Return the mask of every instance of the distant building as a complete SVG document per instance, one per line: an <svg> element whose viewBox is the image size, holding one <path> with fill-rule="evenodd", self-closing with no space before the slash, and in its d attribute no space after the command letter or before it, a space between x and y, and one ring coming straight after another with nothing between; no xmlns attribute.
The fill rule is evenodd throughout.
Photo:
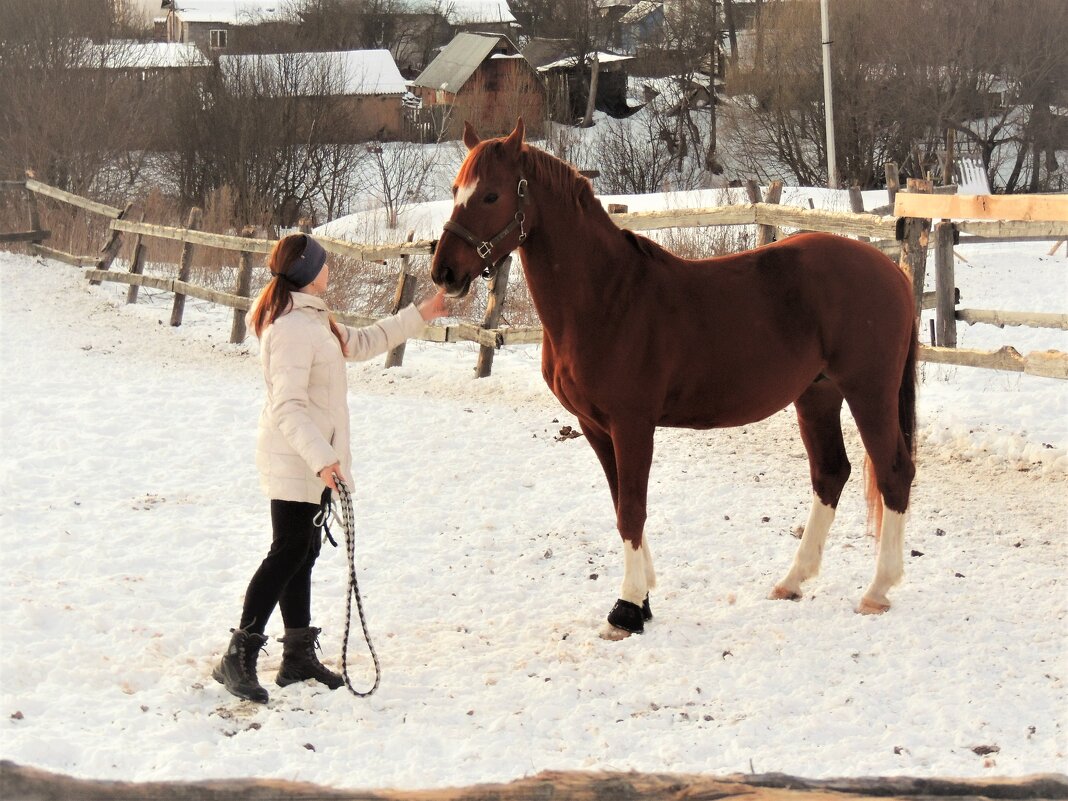
<svg viewBox="0 0 1068 801"><path fill-rule="evenodd" d="M570 124L584 115L592 76L593 63L596 56L598 67L598 80L595 108L617 118L626 117L636 109L628 103L628 65L633 61L633 57L601 51L587 54L583 65L579 67L577 57L569 54L575 47L569 40L555 39L531 39L524 48L524 55L545 81L551 102L552 117L555 121Z"/></svg>
<svg viewBox="0 0 1068 801"><path fill-rule="evenodd" d="M484 137L509 133L520 115L524 118L526 129L533 138L541 135L546 115L546 87L537 72L505 35L460 33L453 39L412 83L412 90L420 100L419 124L431 127L433 136L451 139L459 138L465 121L470 121Z"/></svg>
<svg viewBox="0 0 1068 801"><path fill-rule="evenodd" d="M405 134L403 111L405 99L411 99L406 83L388 50L358 50L354 51L220 56L219 67L224 80L236 91L255 90L257 102L270 102L281 97L292 98L309 109L305 119L310 121L327 116L334 122L329 127L330 142L352 143L376 140L386 141L402 138ZM315 131L309 130L306 135L315 137Z"/></svg>
<svg viewBox="0 0 1068 801"><path fill-rule="evenodd" d="M204 53L213 57L221 54L248 52L248 42L242 42L249 32L259 26L299 23L295 5L289 0L165 0L166 16L163 24L165 41L194 44Z"/></svg>

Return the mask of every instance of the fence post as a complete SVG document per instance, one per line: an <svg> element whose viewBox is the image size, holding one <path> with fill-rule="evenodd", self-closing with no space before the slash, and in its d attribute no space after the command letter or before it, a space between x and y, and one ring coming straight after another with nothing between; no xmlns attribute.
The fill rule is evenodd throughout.
<svg viewBox="0 0 1068 801"><path fill-rule="evenodd" d="M884 171L889 205L893 207L896 197L896 195L900 188L900 183L898 165L893 162L888 162L884 164Z"/></svg>
<svg viewBox="0 0 1068 801"><path fill-rule="evenodd" d="M757 246L767 245L777 240L778 234L778 229L773 225L761 224L758 227L757 238ZM769 185L768 190L763 202L770 204L779 204L781 199L783 184L782 180L773 180Z"/></svg>
<svg viewBox="0 0 1068 801"><path fill-rule="evenodd" d="M922 300L926 265L927 251L932 220L920 218L898 218L898 238L902 246L898 265L911 276L913 287L916 319L919 319L922 309ZM908 179L907 187L909 192L929 193L933 191L932 181L921 179Z"/></svg>
<svg viewBox="0 0 1068 801"><path fill-rule="evenodd" d="M394 315L413 301L416 281L414 274L407 271L410 259L409 255L401 255L401 269L390 313ZM385 364L386 368L402 366L406 347L406 343L402 343L388 352ZM414 239L414 230L408 232L406 241L411 243Z"/></svg>
<svg viewBox="0 0 1068 801"><path fill-rule="evenodd" d="M488 291L489 295L485 314L481 329L492 329L498 326L505 301L507 286L512 258L508 255L501 263L493 278L489 280ZM481 345L476 370L476 377L480 378L490 376L495 348L487 345Z"/></svg>
<svg viewBox="0 0 1068 801"><path fill-rule="evenodd" d="M95 269L103 271L109 270L114 260L117 256L121 248L122 242L122 232L118 230L112 230L108 241L101 249L101 256L97 261ZM123 220L131 209L133 204L128 202L116 219ZM103 282L99 279L93 279L89 282L91 286L98 286Z"/></svg>
<svg viewBox="0 0 1068 801"><path fill-rule="evenodd" d="M26 195L29 223L29 230L33 231L37 231L41 230L41 223L37 195L27 187L23 187ZM37 253L35 246L44 240L36 240L29 243L30 252ZM35 173L31 170L25 170L26 177L31 179L35 178Z"/></svg>
<svg viewBox="0 0 1068 801"><path fill-rule="evenodd" d="M235 290L235 294L244 298L250 298L252 266L252 253L248 251L240 251L240 263ZM244 341L247 335L245 318L246 311L238 308L234 308L230 342L236 344ZM252 226L245 226L242 230L241 235L248 238L254 236L256 229Z"/></svg>
<svg viewBox="0 0 1068 801"><path fill-rule="evenodd" d="M143 275L145 256L145 247L143 243L143 235L139 233L136 237L129 270L130 274L139 275ZM132 304L136 303L140 287L136 284L131 284L128 289L127 298L127 304ZM142 210L139 221L143 222L147 213Z"/></svg>
<svg viewBox="0 0 1068 801"><path fill-rule="evenodd" d="M864 213L864 202L860 187L855 185L850 187L848 191L851 211L854 213ZM869 242L870 238L866 236L860 236L858 241Z"/></svg>
<svg viewBox="0 0 1068 801"><path fill-rule="evenodd" d="M187 241L183 245L181 256L178 280L186 283L190 276L192 260L193 244ZM179 293L175 293L170 325L175 327L181 325L183 315L186 295ZM195 230L199 228L202 218L202 212L200 208L194 207L190 211L186 225L186 229Z"/></svg>
<svg viewBox="0 0 1068 801"><path fill-rule="evenodd" d="M956 235L956 227L951 221L941 221L935 227L936 285L935 344L940 347L955 348L957 344L955 312L955 287L953 246Z"/></svg>

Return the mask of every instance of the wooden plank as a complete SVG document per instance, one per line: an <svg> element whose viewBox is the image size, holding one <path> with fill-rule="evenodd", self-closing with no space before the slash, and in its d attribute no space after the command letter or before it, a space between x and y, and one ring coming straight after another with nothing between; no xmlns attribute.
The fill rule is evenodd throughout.
<svg viewBox="0 0 1068 801"><path fill-rule="evenodd" d="M356 243L348 241L316 236L315 238L327 251L338 255L365 261L374 262L414 255L428 255L432 254L433 240L428 240L399 243L390 243L379 245Z"/></svg>
<svg viewBox="0 0 1068 801"><path fill-rule="evenodd" d="M755 222L780 227L791 227L807 230L894 240L896 232L896 219L892 217L881 217L870 214L857 214L850 212L838 212L761 203L755 206Z"/></svg>
<svg viewBox="0 0 1068 801"><path fill-rule="evenodd" d="M487 288L488 292L488 299L482 326L483 330L491 330L497 327L506 300L507 288L512 260L511 256L506 256L502 261L491 279ZM475 371L477 378L487 377L491 374L494 352L498 346L495 338L493 346L481 345Z"/></svg>
<svg viewBox="0 0 1068 801"><path fill-rule="evenodd" d="M638 231L683 227L699 227L725 225L754 224L756 221L754 204L740 204L732 206L701 208L659 210L610 215L611 219L622 228Z"/></svg>
<svg viewBox="0 0 1068 801"><path fill-rule="evenodd" d="M97 256L79 256L38 244L33 244L32 249L35 253L44 257L60 261L78 267L84 267L88 265L95 265L97 261Z"/></svg>
<svg viewBox="0 0 1068 801"><path fill-rule="evenodd" d="M269 253L274 244L273 240L260 239L231 235L219 234L186 228L181 228L148 223L115 219L109 226L112 230L140 234L146 236L179 241L184 243L235 251L246 251L256 253Z"/></svg>
<svg viewBox="0 0 1068 801"><path fill-rule="evenodd" d="M69 192L53 187L31 178L27 178L25 185L28 190L36 194L52 198L91 212L107 217L113 218L118 217L122 210L102 203L95 202Z"/></svg>
<svg viewBox="0 0 1068 801"><path fill-rule="evenodd" d="M243 250L240 254L240 264L234 293L241 298L250 298L252 269L252 253ZM245 315L242 310L235 307L232 321L230 343L242 343L247 336ZM242 232L242 236L251 238L255 232L254 226L246 226Z"/></svg>
<svg viewBox="0 0 1068 801"><path fill-rule="evenodd" d="M416 283L415 275L409 271L410 256L401 256L401 267L390 312L392 314L396 314L411 303L414 298L414 294ZM402 366L407 345L403 342L395 348L389 351L384 366L389 368ZM407 235L406 242L414 241L414 230L410 230Z"/></svg>
<svg viewBox="0 0 1068 801"><path fill-rule="evenodd" d="M25 190L25 180L10 180L6 179L4 180L0 180L0 191L8 190L9 191Z"/></svg>
<svg viewBox="0 0 1068 801"><path fill-rule="evenodd" d="M926 267L927 253L930 238L931 218L905 217L902 221L900 240L902 245L899 261L900 268L908 274L912 283L915 302L915 312L918 320L920 316ZM911 193L930 193L933 187L930 180L909 178L906 186ZM903 197L900 192L898 198Z"/></svg>
<svg viewBox="0 0 1068 801"><path fill-rule="evenodd" d="M986 221L962 220L957 223L957 228L961 233L986 238L1014 239L1021 238L1041 238L1050 239L1068 237L1068 220L1060 221Z"/></svg>
<svg viewBox="0 0 1068 801"><path fill-rule="evenodd" d="M985 351L970 349L933 347L920 344L919 359L932 363L939 363L1025 373L1033 375L1068 380L1068 354L1058 351L1035 351L1024 356L1010 346L1005 346L996 351Z"/></svg>
<svg viewBox="0 0 1068 801"><path fill-rule="evenodd" d="M744 799L748 801L856 801L879 798L889 801L932 801L936 799L1062 799L1068 796L1068 783L1062 774L1039 774L1014 778L960 779L934 777L879 777L812 780L781 774L734 774L725 776L663 773L544 771L509 782L446 788L420 789L341 789L279 779L240 779L152 782L134 782L77 778L3 760L0 764L0 789L5 799L108 801L177 801L181 799L213 799L220 801L331 799L338 801L529 801L554 798L558 801L596 801L600 799L626 799L630 801L692 801L696 799Z"/></svg>
<svg viewBox="0 0 1068 801"><path fill-rule="evenodd" d="M935 323L936 330L935 344L944 347L955 347L957 343L955 308L956 295L955 288L955 266L953 249L954 237L954 223L942 220L935 227L936 308Z"/></svg>
<svg viewBox="0 0 1068 801"><path fill-rule="evenodd" d="M906 193L898 193L895 203L895 215L902 217L912 217L954 219L978 219L1068 222L1068 195L930 195Z"/></svg>
<svg viewBox="0 0 1068 801"><path fill-rule="evenodd" d="M23 242L38 242L51 238L51 230L30 230L20 232L0 233L0 243Z"/></svg>
<svg viewBox="0 0 1068 801"><path fill-rule="evenodd" d="M994 325L1003 328L1007 326L1019 326L1068 330L1068 314L1031 312L1019 312L978 309L958 309L955 314L956 319L972 325L978 323Z"/></svg>

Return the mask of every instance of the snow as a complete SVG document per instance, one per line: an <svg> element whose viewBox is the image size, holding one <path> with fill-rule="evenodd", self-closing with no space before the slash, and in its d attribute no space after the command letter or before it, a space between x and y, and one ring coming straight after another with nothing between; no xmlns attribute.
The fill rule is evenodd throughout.
<svg viewBox="0 0 1068 801"><path fill-rule="evenodd" d="M381 358L348 368L354 437L358 578L384 677L380 690L367 701L317 686L275 687L281 620L273 618L259 673L272 698L264 707L233 699L209 676L236 623L245 585L269 544L268 512L252 464L261 389L256 340L231 346L227 310L190 299L181 328L168 326L172 295L147 289L132 307L119 283L90 288L78 270L53 262L0 252L0 423L3 433L0 573L2 758L80 777L153 781L234 777L278 778L346 788L435 787L510 780L549 769L631 770L717 774L781 771L812 778L873 775L1012 776L1068 769L1068 594L1065 590L1068 518L1068 383L1023 375L927 364L921 372L919 469L906 536L906 575L886 616L865 618L852 611L874 569L874 545L864 534L859 441L847 420L847 446L856 469L827 543L823 569L797 604L764 600L791 561L808 505L807 465L790 410L744 429L658 432L647 525L660 579L646 633L617 643L598 639L597 630L616 597L623 564L604 478L584 439L558 438L563 426L574 424L541 382L538 346L502 349L489 379L473 379L474 347L409 342L403 367L385 370ZM1048 256L1049 243L961 245L956 278L967 306L1063 313L1066 307L1065 255ZM314 612L328 664L339 665L347 573L344 552L326 546L314 575ZM1068 350L1065 331L961 326L963 347ZM350 645L349 668L356 686L368 686L373 670L356 628Z"/></svg>
<svg viewBox="0 0 1068 801"><path fill-rule="evenodd" d="M179 0L175 9L182 21L187 22L215 23L236 25L255 24L271 21L282 21L295 18L295 9L290 7L285 0Z"/></svg>
<svg viewBox="0 0 1068 801"><path fill-rule="evenodd" d="M270 76L274 92L316 92L324 89L328 94L343 96L404 94L407 90L407 84L388 49L287 53L283 54L245 54L220 56L219 61L224 73L233 79L248 74ZM295 76L297 86L291 86Z"/></svg>

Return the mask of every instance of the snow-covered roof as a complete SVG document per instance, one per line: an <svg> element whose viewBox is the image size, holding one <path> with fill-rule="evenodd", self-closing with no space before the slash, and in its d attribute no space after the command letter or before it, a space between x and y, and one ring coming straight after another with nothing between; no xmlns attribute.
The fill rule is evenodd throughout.
<svg viewBox="0 0 1068 801"><path fill-rule="evenodd" d="M407 83L400 73L390 52L385 49L278 54L220 55L219 64L224 74L231 77L243 74L252 74L278 80L277 94L320 94L324 89L331 95L403 95L407 90Z"/></svg>
<svg viewBox="0 0 1068 801"><path fill-rule="evenodd" d="M95 46L93 61L106 68L119 69L156 69L201 66L210 66L210 62L195 45L188 43L179 43L120 41L114 41Z"/></svg>
<svg viewBox="0 0 1068 801"><path fill-rule="evenodd" d="M651 0L640 0L625 14L619 20L621 24L629 24L639 22L647 17L663 5L662 3L651 2Z"/></svg>
<svg viewBox="0 0 1068 801"><path fill-rule="evenodd" d="M570 68L575 66L577 62L577 57L572 56L539 66L537 71L544 71L563 68ZM596 55L599 63L603 65L616 62L629 61L634 60L633 56L615 54L602 51L598 51ZM592 64L593 54L587 54L586 62Z"/></svg>
<svg viewBox="0 0 1068 801"><path fill-rule="evenodd" d="M287 0L174 0L174 10L184 22L201 22L237 25L256 24L266 22L297 20L293 4Z"/></svg>

